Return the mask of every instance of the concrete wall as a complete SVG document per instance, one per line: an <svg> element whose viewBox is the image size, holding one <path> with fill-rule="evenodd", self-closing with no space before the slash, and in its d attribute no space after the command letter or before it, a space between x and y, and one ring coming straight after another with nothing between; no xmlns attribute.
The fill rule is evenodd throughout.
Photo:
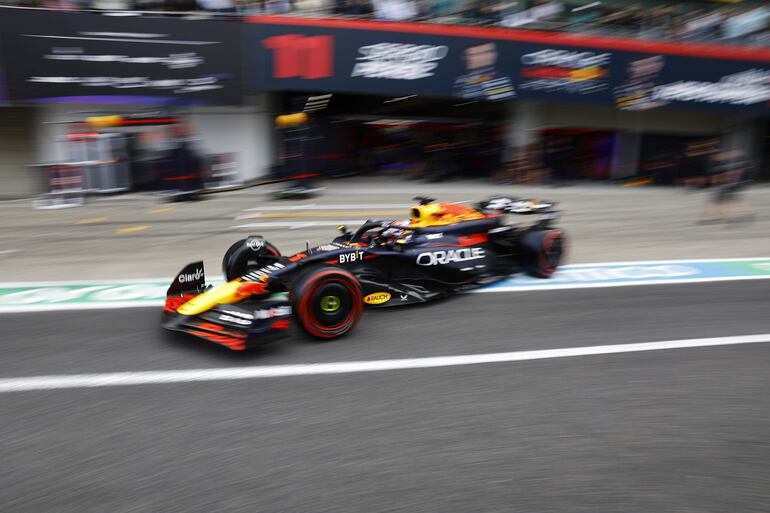
<svg viewBox="0 0 770 513"><path fill-rule="evenodd" d="M206 153L236 153L238 162L241 180L250 180L265 175L276 158L273 123L274 114L270 111L268 96L262 95L253 98L249 105L244 107L201 107L193 109L190 117L194 124L200 138L201 149Z"/></svg>
<svg viewBox="0 0 770 513"><path fill-rule="evenodd" d="M0 112L0 199L11 199L29 197L39 193L41 185L35 170L28 165L35 163L35 147L36 109L32 107L1 107Z"/></svg>
<svg viewBox="0 0 770 513"><path fill-rule="evenodd" d="M266 174L275 159L273 125L273 116L268 95L259 95L250 98L248 105L237 107L193 107L179 112L193 123L198 140L197 149L203 153L236 153L241 180L250 180ZM34 128L34 162L49 162L62 161L64 157L61 146L53 143L57 137L65 134L65 126L58 123L82 119L89 115L112 113L117 114L151 111L153 107L144 107L115 105L41 104L37 109L37 122Z"/></svg>

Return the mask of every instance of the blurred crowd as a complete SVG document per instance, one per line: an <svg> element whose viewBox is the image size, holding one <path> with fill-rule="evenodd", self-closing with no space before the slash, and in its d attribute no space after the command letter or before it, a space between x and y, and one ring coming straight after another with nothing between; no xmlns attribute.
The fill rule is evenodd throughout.
<svg viewBox="0 0 770 513"><path fill-rule="evenodd" d="M696 188L713 188L717 190L735 192L753 180L758 170L742 149L724 149L720 137L672 137L650 136L642 140L640 157L629 170L632 174L620 180L628 185L675 185ZM508 161L501 163L491 178L502 183L547 183L564 185L584 180L611 180L611 133L598 131L572 131L559 129L542 132L538 142L517 149Z"/></svg>
<svg viewBox="0 0 770 513"><path fill-rule="evenodd" d="M177 12L200 11L225 15L285 14L314 16L360 17L383 20L470 24L541 30L575 32L640 38L681 40L697 42L720 41L747 45L770 46L770 6L760 0L747 0L720 4L702 1L671 1L648 0L644 2L574 0L570 2L543 0L0 0L2 4L59 9L125 10Z"/></svg>

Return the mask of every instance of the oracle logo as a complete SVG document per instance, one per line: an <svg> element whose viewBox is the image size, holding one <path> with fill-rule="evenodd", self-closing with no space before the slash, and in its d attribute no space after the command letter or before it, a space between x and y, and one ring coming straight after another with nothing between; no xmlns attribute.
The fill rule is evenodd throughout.
<svg viewBox="0 0 770 513"><path fill-rule="evenodd" d="M430 266L461 262L485 258L485 252L483 248L473 247L454 250L444 250L421 253L417 256L416 263L423 266Z"/></svg>

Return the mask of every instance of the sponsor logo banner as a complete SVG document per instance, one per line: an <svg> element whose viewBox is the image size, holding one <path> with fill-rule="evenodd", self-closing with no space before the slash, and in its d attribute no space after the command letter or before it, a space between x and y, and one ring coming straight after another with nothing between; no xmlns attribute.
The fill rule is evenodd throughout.
<svg viewBox="0 0 770 513"><path fill-rule="evenodd" d="M242 45L241 24L227 21L153 17L119 17L88 13L3 9L0 25L2 48L14 50L4 52L10 100L47 100L115 103L185 103L240 104L242 100L241 60L240 53Z"/></svg>
<svg viewBox="0 0 770 513"><path fill-rule="evenodd" d="M613 82L613 96L616 107L622 110L646 110L667 106L691 106L719 108L767 109L770 98L770 63L746 62L676 56L633 54L623 54L614 73Z"/></svg>
<svg viewBox="0 0 770 513"><path fill-rule="evenodd" d="M359 54L350 76L354 77L375 78L383 78L399 80L415 80L434 76L435 71L448 52L448 47L444 45L422 45L391 43L378 43L363 46L358 49Z"/></svg>
<svg viewBox="0 0 770 513"><path fill-rule="evenodd" d="M525 96L529 93L539 93L560 94L581 96L604 93L609 90L610 70L612 54L608 52L547 48L523 54L520 59L519 87L520 95Z"/></svg>
<svg viewBox="0 0 770 513"><path fill-rule="evenodd" d="M363 30L254 23L246 27L247 60L252 88L260 90L305 90L340 92L360 92L380 94L412 94L473 99L502 100L515 98L512 63L517 59L510 52L510 45L477 39L390 31Z"/></svg>
<svg viewBox="0 0 770 513"><path fill-rule="evenodd" d="M622 110L645 110L669 106L767 110L770 99L770 52L766 59L746 60L689 56L631 50L625 45L603 42L605 48L528 41L502 36L500 31L475 31L473 36L393 30L379 30L380 24L371 22L364 31L354 21L348 26L338 20L328 26L262 22L255 20L246 27L247 64L252 89L370 93L388 95L418 95L465 98L472 100L509 100L517 98L554 99L568 101L587 101L613 105Z"/></svg>

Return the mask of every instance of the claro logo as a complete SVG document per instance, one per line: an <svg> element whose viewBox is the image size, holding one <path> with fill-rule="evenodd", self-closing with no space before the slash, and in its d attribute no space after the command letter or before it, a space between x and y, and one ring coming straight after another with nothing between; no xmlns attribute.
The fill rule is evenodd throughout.
<svg viewBox="0 0 770 513"><path fill-rule="evenodd" d="M386 302L391 299L391 294L386 292L381 292L377 293L370 294L364 297L363 301L368 304L375 304L373 305L381 304Z"/></svg>
<svg viewBox="0 0 770 513"><path fill-rule="evenodd" d="M185 274L180 274L178 277L178 283L187 283L194 282L201 279L203 276L203 269L199 268L193 273Z"/></svg>
<svg viewBox="0 0 770 513"><path fill-rule="evenodd" d="M485 258L485 253L482 248L474 247L472 248L466 248L455 250L437 251L422 253L417 256L416 262L418 265L427 266L440 265L459 262L481 259Z"/></svg>

